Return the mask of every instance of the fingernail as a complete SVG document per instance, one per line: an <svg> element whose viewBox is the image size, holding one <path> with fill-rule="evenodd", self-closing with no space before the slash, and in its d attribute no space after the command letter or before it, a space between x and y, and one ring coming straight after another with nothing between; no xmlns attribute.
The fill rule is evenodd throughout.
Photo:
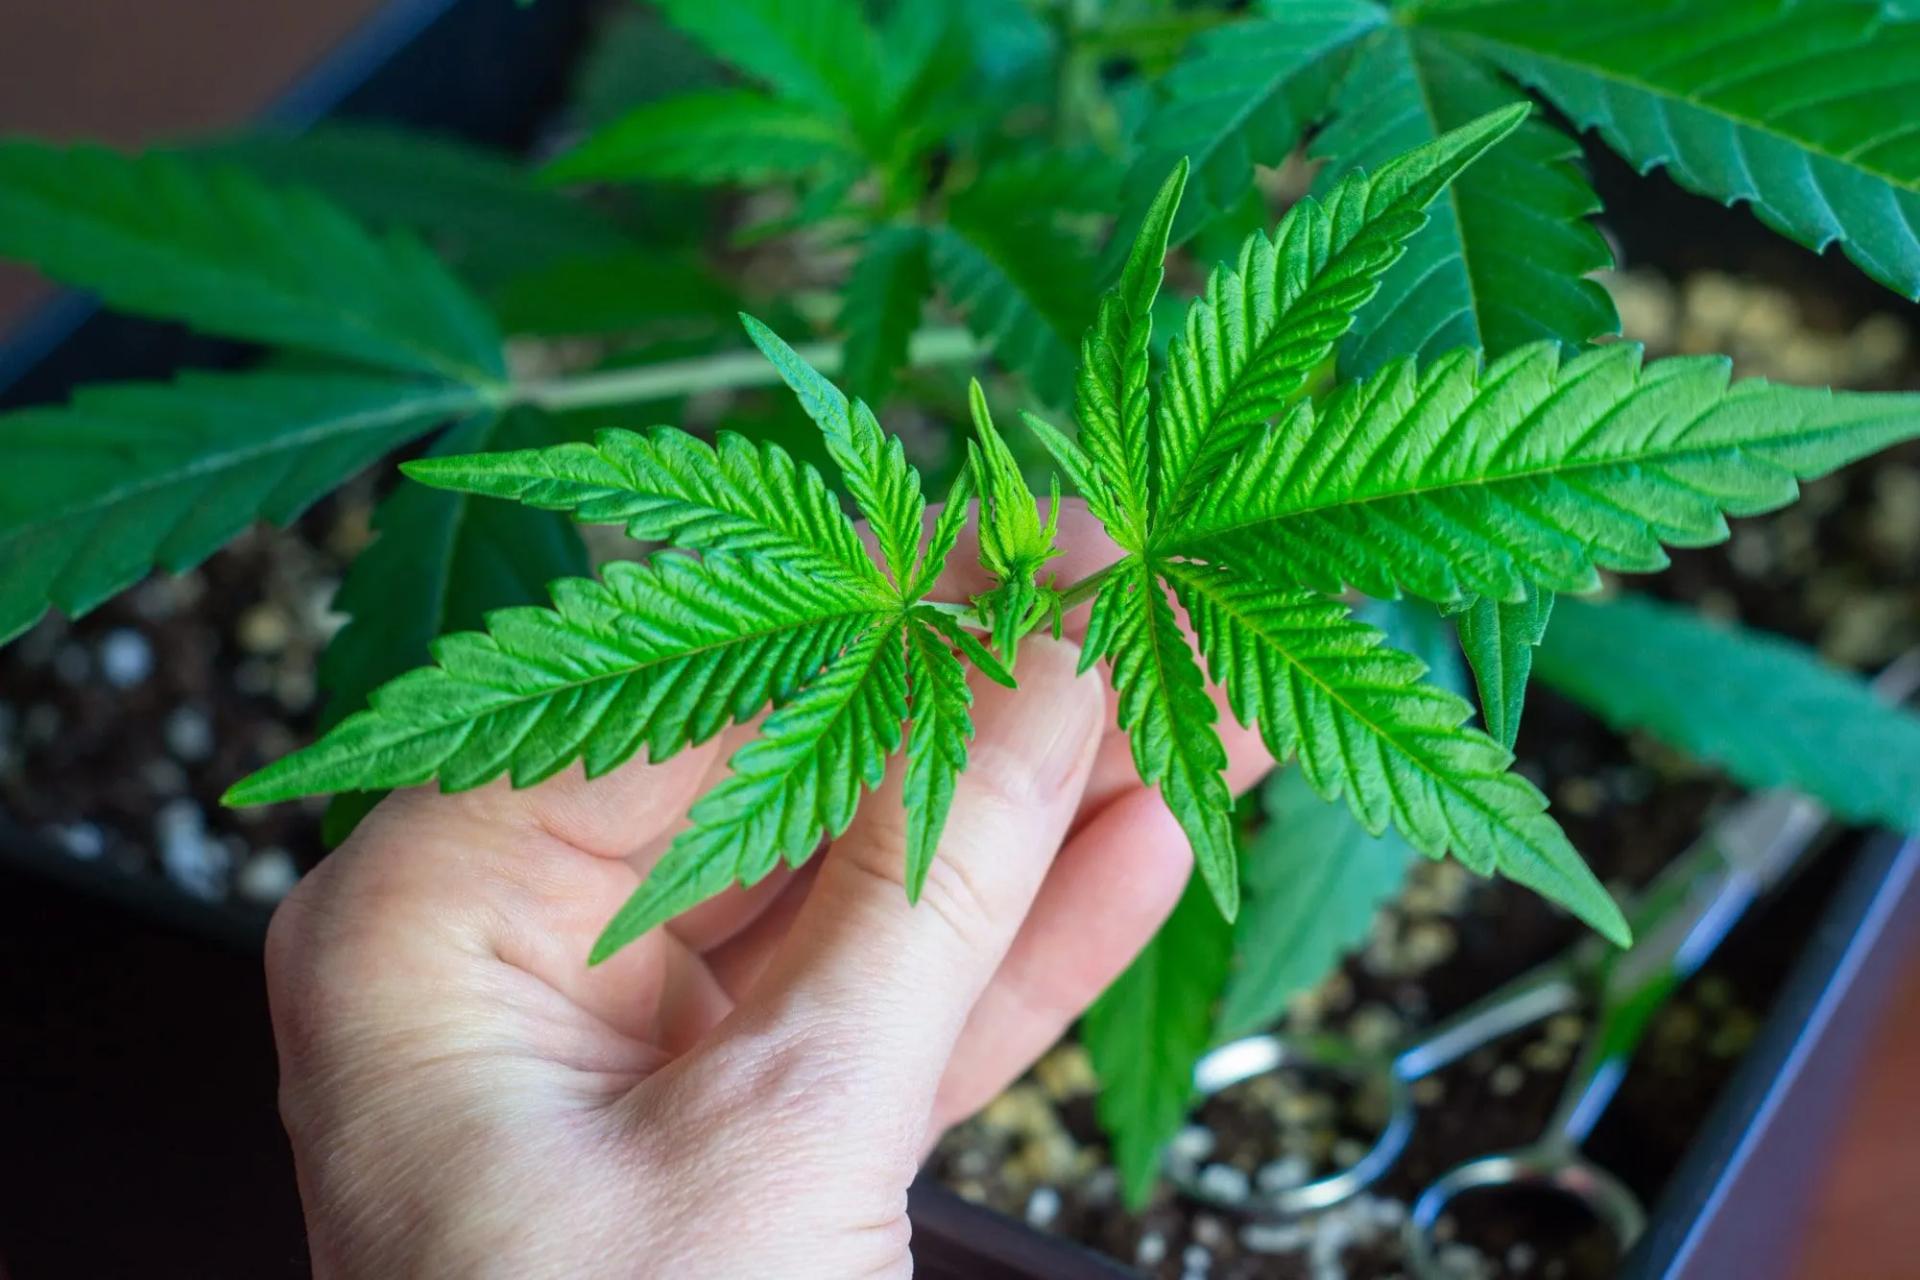
<svg viewBox="0 0 1920 1280"><path fill-rule="evenodd" d="M969 751L969 772L986 773L1006 794L1049 800L1074 779L1094 749L1105 707L1098 675L1077 676L1078 646L1042 636L1031 636L1022 642L1018 668L1019 688L1010 690L986 681L978 682L973 716L977 735Z"/></svg>

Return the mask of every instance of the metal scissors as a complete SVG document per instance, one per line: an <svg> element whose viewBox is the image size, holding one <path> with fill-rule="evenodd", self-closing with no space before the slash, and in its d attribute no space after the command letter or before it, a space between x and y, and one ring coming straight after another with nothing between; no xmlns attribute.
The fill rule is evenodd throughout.
<svg viewBox="0 0 1920 1280"><path fill-rule="evenodd" d="M1290 1188L1230 1201L1209 1186L1192 1161L1168 1158L1167 1175L1186 1195L1230 1210L1283 1217L1339 1204L1373 1186L1401 1155L1417 1120L1410 1084L1521 1028L1586 1005L1595 1009L1595 1021L1542 1136L1524 1147L1467 1160L1431 1182L1416 1199L1407 1226L1408 1263L1416 1277L1439 1276L1432 1230L1458 1196L1480 1189L1531 1188L1557 1192L1582 1204L1611 1233L1623 1254L1646 1227L1645 1209L1625 1183L1581 1154L1581 1147L1610 1104L1650 1023L1680 985L1698 970L1754 902L1786 877L1829 826L1829 814L1811 798L1783 789L1754 794L1731 807L1636 898L1627 913L1636 941L1620 952L1593 935L1388 1053L1369 1055L1333 1037L1250 1036L1217 1047L1200 1060L1195 1072L1196 1093L1203 1098L1260 1075L1288 1068L1324 1071L1378 1084L1388 1100L1389 1122L1364 1155L1342 1169ZM1920 684L1920 649L1896 659L1874 682L1875 694L1888 703L1904 702Z"/></svg>

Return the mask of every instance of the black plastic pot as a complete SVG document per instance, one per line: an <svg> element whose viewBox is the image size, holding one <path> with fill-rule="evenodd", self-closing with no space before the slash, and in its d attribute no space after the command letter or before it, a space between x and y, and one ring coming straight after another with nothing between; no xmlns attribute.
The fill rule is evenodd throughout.
<svg viewBox="0 0 1920 1280"><path fill-rule="evenodd" d="M1920 907L1920 844L1878 836L1858 853L1812 931L1768 1022L1660 1200L1650 1229L1622 1272L1639 1280L1779 1274L1790 1262L1792 1240L1808 1202L1807 1185L1892 972ZM507 0L394 0L282 98L268 118L295 127L329 115L376 117L508 145L525 141L542 108L552 103L584 28L587 0L545 0L524 9ZM265 924L262 913L190 900L156 877L136 881L89 868L0 822L0 902L20 876L64 881L60 911L87 913L101 937L152 936L163 953L166 935L234 944L241 954L188 980L258 986L251 953ZM78 382L161 375L180 365L229 359L234 349L161 325L97 313L86 299L71 295L52 304L0 348L0 406L56 399ZM1107 1259L921 1183L911 1199L919 1274L941 1280L1123 1277L1133 1273ZM258 1258L250 1274L299 1272L302 1264L282 1253ZM274 1196L292 1197L283 1149L273 1154ZM257 1050L265 1018L256 1005L243 1032ZM175 1274L165 1262L144 1268L146 1274ZM145 925L126 924L130 912L149 917Z"/></svg>

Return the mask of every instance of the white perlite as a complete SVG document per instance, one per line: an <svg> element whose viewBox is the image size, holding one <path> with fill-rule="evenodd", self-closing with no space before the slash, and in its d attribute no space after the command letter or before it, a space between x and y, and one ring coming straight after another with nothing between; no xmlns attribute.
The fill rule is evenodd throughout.
<svg viewBox="0 0 1920 1280"><path fill-rule="evenodd" d="M1057 1216L1061 1206L1061 1197L1057 1189L1043 1185L1034 1189L1028 1200L1025 1211L1025 1217L1028 1224L1038 1229L1044 1229L1050 1226Z"/></svg>
<svg viewBox="0 0 1920 1280"><path fill-rule="evenodd" d="M212 754L214 747L213 729L206 715L196 707L182 705L174 708L167 718L164 731L166 743L170 752L179 759L190 763L203 761Z"/></svg>
<svg viewBox="0 0 1920 1280"><path fill-rule="evenodd" d="M297 882L298 872L292 856L283 848L269 847L260 850L245 861L236 879L236 887L242 896L265 905L273 905L282 900Z"/></svg>
<svg viewBox="0 0 1920 1280"><path fill-rule="evenodd" d="M100 642L98 655L101 671L107 683L116 689L130 689L145 681L153 670L154 658L151 646L144 636L132 629L122 627L109 632Z"/></svg>
<svg viewBox="0 0 1920 1280"><path fill-rule="evenodd" d="M217 901L225 897L232 861L230 851L206 833L203 815L197 803L187 797L169 801L160 811L155 821L155 836L163 868L169 879L187 893L203 899Z"/></svg>

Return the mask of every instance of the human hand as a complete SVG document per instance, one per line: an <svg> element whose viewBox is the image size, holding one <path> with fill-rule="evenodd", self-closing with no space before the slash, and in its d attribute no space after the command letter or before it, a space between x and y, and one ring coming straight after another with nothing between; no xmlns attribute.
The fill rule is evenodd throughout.
<svg viewBox="0 0 1920 1280"><path fill-rule="evenodd" d="M988 1100L1050 1044L1135 953L1173 905L1189 869L1185 838L1155 794L1139 786L1098 675L1075 678L1076 648L1035 636L1021 648L1018 692L976 682L976 736L920 906L905 902L898 769L831 848L804 868L713 899L590 970L584 961L594 936L669 842L694 797L717 781L745 729L659 765L634 763L590 784L576 771L526 792L495 786L451 797L420 790L392 796L281 906L268 941L268 982L282 1067L282 1109L293 1144L316 1269L322 1276L860 1276L910 1273L905 1190L938 1133ZM1265 763L1247 735L1227 733L1238 786ZM1096 568L1113 553L1074 515L1083 550L1066 558Z"/></svg>

